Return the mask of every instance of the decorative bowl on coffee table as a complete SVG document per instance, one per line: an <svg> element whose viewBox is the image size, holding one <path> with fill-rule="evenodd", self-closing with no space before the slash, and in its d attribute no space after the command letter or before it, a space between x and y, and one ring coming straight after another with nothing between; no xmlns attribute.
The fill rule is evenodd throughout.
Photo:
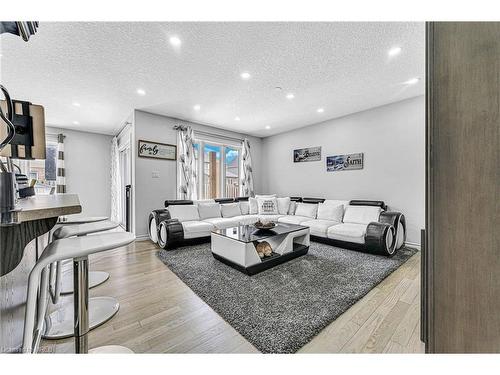
<svg viewBox="0 0 500 375"><path fill-rule="evenodd" d="M270 222L262 223L261 221L257 221L254 225L257 229L262 230L270 230L276 227L276 223L272 222Z"/></svg>

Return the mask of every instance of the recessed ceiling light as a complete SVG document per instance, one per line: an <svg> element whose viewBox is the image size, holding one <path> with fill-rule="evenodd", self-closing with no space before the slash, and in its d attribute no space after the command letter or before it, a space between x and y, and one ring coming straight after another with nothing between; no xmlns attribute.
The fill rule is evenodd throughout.
<svg viewBox="0 0 500 375"><path fill-rule="evenodd" d="M265 129L269 130L270 129L272 128L268 125L264 127L266 128Z"/></svg>
<svg viewBox="0 0 500 375"><path fill-rule="evenodd" d="M240 121L240 118L239 117L235 117L234 120L236 121Z"/></svg>
<svg viewBox="0 0 500 375"><path fill-rule="evenodd" d="M79 125L80 123L77 121L73 121L74 126L75 125Z"/></svg>
<svg viewBox="0 0 500 375"><path fill-rule="evenodd" d="M319 113L323 113L324 112L324 108L318 108L317 111Z"/></svg>
<svg viewBox="0 0 500 375"><path fill-rule="evenodd" d="M418 83L420 79L417 77L413 78L408 80L409 81L404 82L405 84L412 85Z"/></svg>
<svg viewBox="0 0 500 375"><path fill-rule="evenodd" d="M251 77L250 73L246 72L244 72L240 74L240 76L243 80L247 80L251 78Z"/></svg>
<svg viewBox="0 0 500 375"><path fill-rule="evenodd" d="M170 44L175 47L179 47L182 43L182 42L179 37L175 36L171 36L169 39Z"/></svg>
<svg viewBox="0 0 500 375"><path fill-rule="evenodd" d="M294 98L295 97L293 93L288 93L286 96L286 98L290 100Z"/></svg>
<svg viewBox="0 0 500 375"><path fill-rule="evenodd" d="M394 47L392 48L388 51L388 55L391 57L395 56L401 53L402 50L401 47Z"/></svg>
<svg viewBox="0 0 500 375"><path fill-rule="evenodd" d="M193 108L195 111L199 111L201 108L202 107L198 104L196 105L194 105Z"/></svg>
<svg viewBox="0 0 500 375"><path fill-rule="evenodd" d="M146 95L146 91L143 89L140 88L136 90L137 94L142 96Z"/></svg>
<svg viewBox="0 0 500 375"><path fill-rule="evenodd" d="M72 105L76 107L80 107L80 103L77 102L73 102Z"/></svg>

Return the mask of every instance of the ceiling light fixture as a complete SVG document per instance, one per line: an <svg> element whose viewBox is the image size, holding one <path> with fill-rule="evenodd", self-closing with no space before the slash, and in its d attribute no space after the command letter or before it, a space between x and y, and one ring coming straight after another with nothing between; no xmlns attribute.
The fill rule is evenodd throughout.
<svg viewBox="0 0 500 375"><path fill-rule="evenodd" d="M174 47L179 47L182 43L182 42L179 37L175 36L171 36L169 39L170 44Z"/></svg>
<svg viewBox="0 0 500 375"><path fill-rule="evenodd" d="M286 96L286 98L290 100L294 98L295 97L293 93L288 93Z"/></svg>
<svg viewBox="0 0 500 375"><path fill-rule="evenodd" d="M319 113L323 113L324 112L324 108L318 108L317 111Z"/></svg>
<svg viewBox="0 0 500 375"><path fill-rule="evenodd" d="M75 125L79 125L80 123L77 121L73 121L74 126Z"/></svg>
<svg viewBox="0 0 500 375"><path fill-rule="evenodd" d="M270 129L272 128L268 125L264 127L266 128L265 129L269 130Z"/></svg>
<svg viewBox="0 0 500 375"><path fill-rule="evenodd" d="M250 73L246 72L244 72L240 74L240 77L244 80L249 80L251 77Z"/></svg>
<svg viewBox="0 0 500 375"><path fill-rule="evenodd" d="M421 80L417 77L413 78L408 80L409 81L403 82L408 85L412 85L417 83Z"/></svg>
<svg viewBox="0 0 500 375"><path fill-rule="evenodd" d="M395 47L391 48L388 52L388 55L391 57L393 57L401 53L402 50L401 47Z"/></svg>
<svg viewBox="0 0 500 375"><path fill-rule="evenodd" d="M196 106L195 104L193 108L195 111L199 111L201 108L201 107L198 103Z"/></svg>
<svg viewBox="0 0 500 375"><path fill-rule="evenodd" d="M137 94L142 96L146 95L146 91L143 89L140 88L136 90Z"/></svg>
<svg viewBox="0 0 500 375"><path fill-rule="evenodd" d="M234 120L236 121L240 121L240 117L235 117Z"/></svg>
<svg viewBox="0 0 500 375"><path fill-rule="evenodd" d="M80 103L77 102L73 102L72 105L76 107L80 107Z"/></svg>

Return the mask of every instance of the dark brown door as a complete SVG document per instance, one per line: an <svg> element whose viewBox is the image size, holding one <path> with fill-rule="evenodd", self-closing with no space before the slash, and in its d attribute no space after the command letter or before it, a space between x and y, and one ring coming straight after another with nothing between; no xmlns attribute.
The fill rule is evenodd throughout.
<svg viewBox="0 0 500 375"><path fill-rule="evenodd" d="M428 290L424 292L426 297L428 337L427 351L440 353L500 352L500 308L499 185L500 165L499 160L500 96L500 23L443 23L428 23L427 69L427 230L425 276Z"/></svg>

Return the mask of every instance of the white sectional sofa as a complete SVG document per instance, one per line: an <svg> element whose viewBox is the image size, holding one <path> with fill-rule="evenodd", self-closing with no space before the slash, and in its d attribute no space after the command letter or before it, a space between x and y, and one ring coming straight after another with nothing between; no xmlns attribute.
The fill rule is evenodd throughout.
<svg viewBox="0 0 500 375"><path fill-rule="evenodd" d="M210 240L211 231L215 229L223 229L243 225L250 225L259 220L295 224L309 227L312 240L350 249L385 255L391 255L404 244L406 228L405 219L401 213L387 211L384 202L379 201L343 200L333 200L314 198L286 197L279 198L271 195L248 198L224 199L195 201L183 200L169 200L165 202L166 209L152 211L148 225L150 238L164 248L171 249L187 244Z"/></svg>

